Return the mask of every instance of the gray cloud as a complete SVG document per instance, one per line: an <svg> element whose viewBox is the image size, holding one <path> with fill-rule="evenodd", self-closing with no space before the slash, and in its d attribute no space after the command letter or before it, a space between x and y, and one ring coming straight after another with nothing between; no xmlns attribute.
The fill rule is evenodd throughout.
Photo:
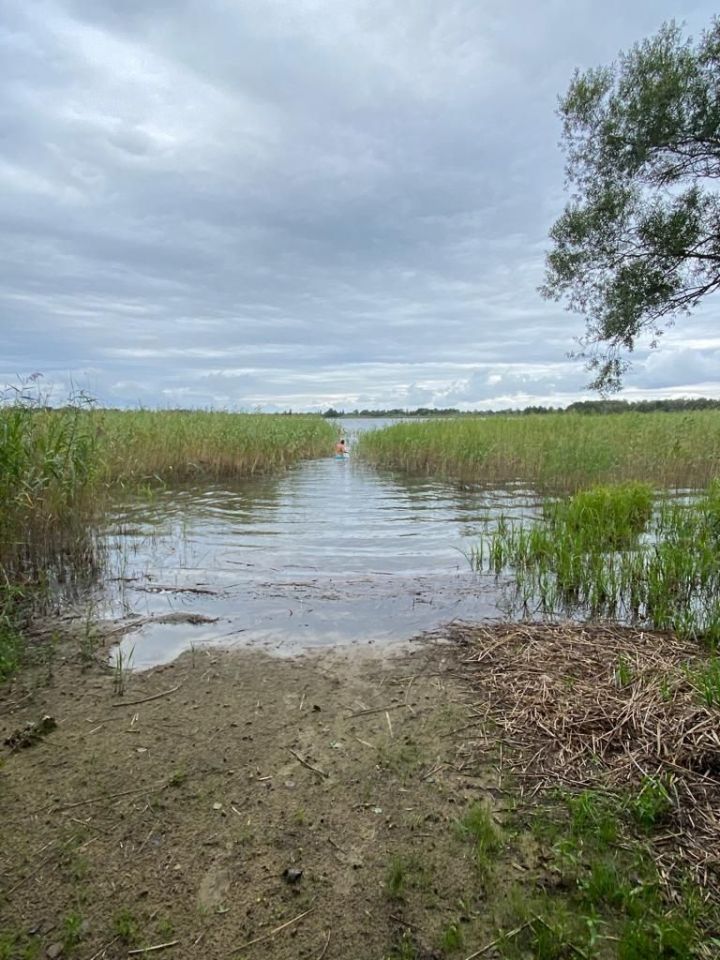
<svg viewBox="0 0 720 960"><path fill-rule="evenodd" d="M268 408L451 403L471 407L567 402L581 395L586 374L565 356L583 323L538 297L547 229L563 204L562 165L554 107L574 68L606 61L674 13L670 3L571 2L394 0L277 0L229 5L223 0L119 4L105 0L8 1L0 17L0 48L6 80L0 92L0 380L39 369L61 394L70 378L113 405L147 403ZM629 388L639 395L666 388L720 393L714 357L669 336L663 354L640 354ZM713 329L714 318L707 309L682 328L699 343ZM699 29L714 12L708 2L696 2L685 9L690 28Z"/></svg>

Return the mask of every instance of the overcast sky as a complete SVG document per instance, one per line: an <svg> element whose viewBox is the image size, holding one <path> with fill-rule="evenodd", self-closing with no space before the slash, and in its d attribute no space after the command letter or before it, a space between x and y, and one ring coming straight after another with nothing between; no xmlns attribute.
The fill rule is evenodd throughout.
<svg viewBox="0 0 720 960"><path fill-rule="evenodd" d="M107 405L301 409L434 405L484 408L567 403L583 396L588 373L567 355L584 326L581 318L539 298L547 231L564 206L563 165L555 107L575 68L601 64L679 14L694 35L710 22L715 3L659 0L112 0L0 0L0 382L37 371L60 398L71 380ZM640 350L624 396L720 396L720 297L664 336L661 351Z"/></svg>

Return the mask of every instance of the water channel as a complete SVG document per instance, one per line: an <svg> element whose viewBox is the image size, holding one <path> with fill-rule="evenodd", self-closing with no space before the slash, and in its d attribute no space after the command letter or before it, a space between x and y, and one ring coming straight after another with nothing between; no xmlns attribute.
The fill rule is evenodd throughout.
<svg viewBox="0 0 720 960"><path fill-rule="evenodd" d="M344 424L352 456L346 461L330 458L302 463L280 478L259 478L232 484L170 487L121 501L107 517L100 536L109 560L108 575L94 601L94 614L127 628L121 646L136 670L171 660L186 649L209 644L253 646L282 655L329 644L397 644L453 620L473 620L502 617L502 591L494 578L473 573L465 555L489 518L533 510L533 495L523 491L465 490L429 479L381 474L352 455L352 448L360 431L383 425L382 421L351 420Z"/></svg>

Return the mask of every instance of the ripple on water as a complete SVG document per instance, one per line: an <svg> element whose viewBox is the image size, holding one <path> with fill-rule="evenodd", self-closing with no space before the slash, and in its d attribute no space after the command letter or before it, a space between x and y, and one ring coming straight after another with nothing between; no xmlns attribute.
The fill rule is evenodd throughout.
<svg viewBox="0 0 720 960"><path fill-rule="evenodd" d="M137 497L116 505L101 534L110 554L112 571L96 601L102 616L113 620L144 619L123 641L125 654L133 649L133 664L140 668L171 660L194 644L257 645L281 654L324 645L399 642L451 620L501 617L501 592L493 579L472 573L464 553L475 541L487 519L499 514L534 510L532 499L505 491L465 491L424 479L414 480L382 475L359 462L329 459L304 463L279 479L255 479L231 485L165 489L150 499ZM170 612L191 611L215 621L195 624L155 621Z"/></svg>

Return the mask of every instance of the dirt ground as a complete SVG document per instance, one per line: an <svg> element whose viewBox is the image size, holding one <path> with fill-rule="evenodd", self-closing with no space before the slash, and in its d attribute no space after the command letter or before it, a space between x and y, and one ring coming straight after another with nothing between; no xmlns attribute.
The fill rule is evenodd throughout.
<svg viewBox="0 0 720 960"><path fill-rule="evenodd" d="M456 751L466 729L479 721L455 672L452 647L418 643L396 655L333 652L282 660L253 652L197 650L166 666L130 676L123 697L113 691L114 676L98 662L83 665L77 656L60 656L21 674L0 695L0 741L47 714L58 726L27 750L3 748L0 772L0 868L1 958L77 957L81 960L159 955L176 958L304 958L346 960L471 955L492 940L498 905L488 908L488 884L457 821L470 806L483 800L501 822L508 801L491 751L471 762ZM507 846L502 865L504 880L530 882L540 872L532 845L518 841Z"/></svg>

